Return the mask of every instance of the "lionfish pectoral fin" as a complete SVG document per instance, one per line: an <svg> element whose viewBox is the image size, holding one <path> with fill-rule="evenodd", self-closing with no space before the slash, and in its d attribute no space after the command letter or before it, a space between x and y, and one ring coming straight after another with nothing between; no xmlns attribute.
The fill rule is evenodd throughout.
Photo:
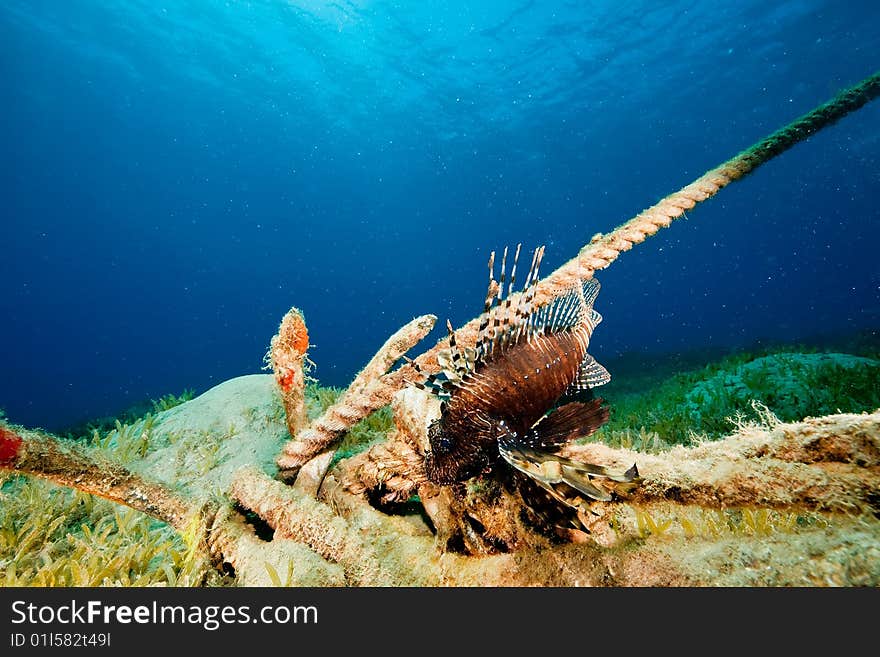
<svg viewBox="0 0 880 657"><path fill-rule="evenodd" d="M613 487L616 492L626 492L639 483L638 472L634 466L622 474L616 474L601 466L588 463L581 463L545 452L511 445L509 441L499 442L499 451L504 460L513 467L535 481L544 488L555 493L555 497L570 506L569 497L560 490L560 485L567 485L592 500L609 501L613 498L611 493L592 482L594 478L606 479L626 485Z"/></svg>
<svg viewBox="0 0 880 657"><path fill-rule="evenodd" d="M565 488L569 487L589 499L599 501L609 501L613 499L612 493L593 482L594 478L609 480L619 485L610 485L614 492L625 493L637 486L640 480L638 470L635 464L621 475L601 466L589 463L582 463L546 452L515 444L510 439L499 440L499 450L502 457L513 467L529 477L553 495L557 500L570 507L577 508L577 495L565 494Z"/></svg>
<svg viewBox="0 0 880 657"><path fill-rule="evenodd" d="M540 419L519 441L520 446L535 449L557 449L576 438L589 436L609 420L609 411L607 407L602 406L604 400L597 398L586 402L571 402L558 407L549 414Z"/></svg>
<svg viewBox="0 0 880 657"><path fill-rule="evenodd" d="M613 498L610 493L593 484L588 476L567 469L557 460L546 460L539 464L525 459L518 459L514 467L528 476L549 493L559 502L576 510L580 509L584 502L583 497L597 501L609 501Z"/></svg>
<svg viewBox="0 0 880 657"><path fill-rule="evenodd" d="M572 473L576 473L593 477L601 478L624 484L637 483L640 479L638 471L635 464L622 474L617 473L602 466L589 463L573 461L562 457L556 457L562 465L563 472L567 474Z"/></svg>
<svg viewBox="0 0 880 657"><path fill-rule="evenodd" d="M561 482L553 484L549 484L538 482L541 487L549 493L552 497L565 506L575 510L579 515L584 514L588 511L589 505L592 501L611 501L612 498L610 494L589 483L586 485L593 490L587 491L575 487L571 484L567 482ZM585 525L588 523L581 523Z"/></svg>
<svg viewBox="0 0 880 657"><path fill-rule="evenodd" d="M570 486L589 498L598 501L609 501L613 498L610 493L598 487L592 483L589 476L575 470L562 466L563 473L562 482Z"/></svg>

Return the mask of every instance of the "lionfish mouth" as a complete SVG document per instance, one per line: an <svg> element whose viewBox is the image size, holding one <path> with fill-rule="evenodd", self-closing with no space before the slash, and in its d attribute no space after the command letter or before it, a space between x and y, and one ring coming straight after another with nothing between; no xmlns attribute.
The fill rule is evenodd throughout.
<svg viewBox="0 0 880 657"><path fill-rule="evenodd" d="M601 285L593 278L573 286L548 304L538 306L535 297L544 247L536 248L521 291L513 293L521 245L516 246L508 281L506 277L507 248L503 251L499 281L494 276L495 252L489 257L489 283L475 345L461 348L449 321L449 348L440 355L441 370L413 384L441 398L441 416L428 435L430 448L425 461L428 478L442 484L465 480L489 469L502 460L547 491L555 501L579 511L587 501L612 499L615 492L626 491L640 481L636 465L618 475L598 465L576 462L555 453L575 439L591 435L608 420L608 409L592 396L592 389L611 381L609 372L586 351L593 331L603 318L593 307Z"/></svg>

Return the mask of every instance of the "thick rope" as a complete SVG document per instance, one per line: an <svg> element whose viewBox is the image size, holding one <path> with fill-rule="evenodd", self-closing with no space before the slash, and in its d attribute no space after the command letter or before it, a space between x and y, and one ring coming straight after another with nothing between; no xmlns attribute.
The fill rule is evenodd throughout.
<svg viewBox="0 0 880 657"><path fill-rule="evenodd" d="M545 305L580 282L592 278L594 273L607 267L621 254L673 222L697 204L714 196L720 189L752 172L758 167L813 134L837 121L880 95L880 70L860 83L840 93L833 99L790 123L656 204L640 213L608 234L597 234L576 256L539 282L535 290L534 307ZM448 339L443 339L434 347L414 360L426 372L438 371L437 354L448 345ZM459 346L472 346L476 340L479 324L479 316L456 331L456 340ZM405 366L385 376L383 380L386 385L403 387L406 379L417 378L410 366Z"/></svg>
<svg viewBox="0 0 880 657"><path fill-rule="evenodd" d="M178 496L176 492L160 483L148 480L103 456L99 452L85 448L75 443L60 440L48 434L0 425L0 473L8 471L46 479L56 484L89 493L132 508L168 523L181 533L185 533L199 507L196 503Z"/></svg>

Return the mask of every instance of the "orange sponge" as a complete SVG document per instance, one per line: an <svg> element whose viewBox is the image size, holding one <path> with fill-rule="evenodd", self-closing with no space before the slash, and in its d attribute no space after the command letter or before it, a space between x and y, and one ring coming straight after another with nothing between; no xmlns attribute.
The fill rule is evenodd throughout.
<svg viewBox="0 0 880 657"><path fill-rule="evenodd" d="M302 311L293 307L283 317L277 334L272 338L266 359L273 372L280 391L287 417L288 428L292 437L306 424L306 418L304 398L306 355L309 345L309 336Z"/></svg>

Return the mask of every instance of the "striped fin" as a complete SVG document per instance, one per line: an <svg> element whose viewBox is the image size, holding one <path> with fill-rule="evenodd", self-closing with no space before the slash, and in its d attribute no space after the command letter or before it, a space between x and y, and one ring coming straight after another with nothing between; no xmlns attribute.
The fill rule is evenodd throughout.
<svg viewBox="0 0 880 657"><path fill-rule="evenodd" d="M497 293L494 306L490 312L491 316L490 324L491 326L491 336L487 346L489 356L494 351L500 330L501 318L499 312L499 308L503 299L506 270L505 271L508 250L505 246L502 257L500 276L500 281L497 285Z"/></svg>
<svg viewBox="0 0 880 657"><path fill-rule="evenodd" d="M544 329L545 333L554 333L586 323L591 334L598 323L602 320L602 316L593 310L593 306L599 293L599 281L592 278L583 282L583 284L574 286L566 293L558 297L547 306Z"/></svg>
<svg viewBox="0 0 880 657"><path fill-rule="evenodd" d="M491 252L488 265L489 271L489 283L477 339L477 362L481 362L489 353L492 347L493 339L497 329L496 322L496 302L503 293L504 273L507 254L507 247L505 247L502 257L501 272L501 285L494 279L494 271L495 251Z"/></svg>
<svg viewBox="0 0 880 657"><path fill-rule="evenodd" d="M546 490L561 503L576 509L581 505L576 495L571 496L571 488L591 500L610 501L613 497L609 491L599 487L593 483L594 479L605 479L624 484L628 487L636 484L641 480L635 465L622 474L615 473L601 466L588 463L577 462L542 451L516 445L504 440L499 440L499 449L501 456L513 467L529 477Z"/></svg>
<svg viewBox="0 0 880 657"><path fill-rule="evenodd" d="M580 322L582 299L579 288L573 287L569 291L555 299L550 303L538 309L534 322L533 332L540 334L551 334L577 326Z"/></svg>
<svg viewBox="0 0 880 657"><path fill-rule="evenodd" d="M566 394L572 394L576 392L590 389L602 385L607 384L611 379L610 373L589 354L586 354L580 365L576 376L566 392Z"/></svg>
<svg viewBox="0 0 880 657"><path fill-rule="evenodd" d="M442 372L426 376L419 387L447 399L454 388L478 383L474 376L478 366L488 362L524 340L585 325L589 335L602 318L592 307L600 288L599 283L592 278L571 289L550 303L535 310L534 303L540 267L545 252L545 246L537 247L532 254L531 263L520 293L513 299L517 268L522 245L518 243L511 258L509 276L507 271L509 250L506 246L502 252L499 280L495 279L494 271L496 252L492 251L488 260L489 280L482 314L474 347L463 349L457 345L455 332L448 320L449 346L437 355ZM592 370L584 373L584 383L576 382L579 390L581 385L600 385L608 380L606 370L597 365L602 370Z"/></svg>
<svg viewBox="0 0 880 657"><path fill-rule="evenodd" d="M489 274L489 281L487 293L484 304L484 310L480 322L476 344L476 354L475 361L479 363L488 346L488 328L490 321L490 311L497 292L497 284L494 279L494 269L495 251L491 251L488 264Z"/></svg>
<svg viewBox="0 0 880 657"><path fill-rule="evenodd" d="M599 283L596 279L590 278L583 282L582 287L584 302L587 308L592 308L596 300L601 287Z"/></svg>
<svg viewBox="0 0 880 657"><path fill-rule="evenodd" d="M458 347L456 341L455 332L450 321L447 319L447 326L449 337L452 371L459 377L464 376L470 370L467 366L466 358L462 352Z"/></svg>
<svg viewBox="0 0 880 657"><path fill-rule="evenodd" d="M602 319L601 315L592 308L600 289L600 283L594 279L589 279L580 285L576 285L550 303L535 310L534 305L535 292L539 277L539 269L544 253L544 246L536 248L532 256L532 261L522 290L514 303L512 297L521 245L517 245L508 281L506 276L507 248L503 251L500 281L496 282L494 278L494 251L489 257L489 285L478 335L474 366L490 361L495 354L502 353L511 347L540 334L550 334L584 325L589 336Z"/></svg>
<svg viewBox="0 0 880 657"><path fill-rule="evenodd" d="M551 480L549 476L544 480L550 483L558 483L562 481L567 481L568 477L576 473L585 478L600 478L622 483L630 483L641 479L636 464L622 473L612 471L602 466L589 463L576 461L549 453L527 448L516 447L512 448L509 444L505 444L504 449L519 458L539 466L551 463L560 466L551 468L545 467L543 474L547 475L556 470L556 476Z"/></svg>
<svg viewBox="0 0 880 657"><path fill-rule="evenodd" d="M422 389L426 389L447 399L453 388L462 386L466 376L474 370L476 351L472 348L461 349L457 343L455 332L450 321L447 319L447 327L449 338L449 349L439 350L437 358L440 371L436 374L427 376L422 386L416 385ZM413 361L407 359L420 373L421 371Z"/></svg>
<svg viewBox="0 0 880 657"><path fill-rule="evenodd" d="M410 358L404 355L403 357L406 362L411 365L416 372L424 378L422 380L410 381L406 381L417 388L435 395L445 400L450 398L448 380L445 375L445 371L441 371L437 373L426 374L416 362Z"/></svg>
<svg viewBox="0 0 880 657"><path fill-rule="evenodd" d="M517 306L516 331L512 341L516 344L523 335L529 336L533 326L533 322L535 315L533 312L533 302L535 294L536 284L539 278L539 269L544 253L544 246L536 248L533 253L532 262L524 284L523 293Z"/></svg>
<svg viewBox="0 0 880 657"><path fill-rule="evenodd" d="M519 447L547 450L554 450L558 449L574 439L591 435L608 420L609 416L608 408L602 406L603 400L598 398L585 403L577 402L571 402L557 408L542 418L523 436L514 438L515 444Z"/></svg>
<svg viewBox="0 0 880 657"><path fill-rule="evenodd" d="M511 270L504 306L501 327L501 333L498 340L498 348L503 349L509 344L511 335L515 326L516 319L515 315L518 305L512 308L511 303L511 295L515 286L517 264L521 250L521 244L517 244Z"/></svg>
<svg viewBox="0 0 880 657"><path fill-rule="evenodd" d="M507 278L506 267L508 248L504 249L502 256L500 280L494 281L494 263L495 251L489 257L489 285L476 343L474 366L478 365L492 359L493 355L504 351L530 335L535 318L532 309L540 264L544 253L544 247L537 247L533 253L531 264L522 289L514 303L513 298L517 266L522 245L518 243L513 257L509 280Z"/></svg>
<svg viewBox="0 0 880 657"><path fill-rule="evenodd" d="M611 501L613 498L609 492L593 484L589 476L577 470L570 469L563 466L563 475L560 483L566 484L591 499L599 501ZM552 489L557 492L557 486Z"/></svg>
<svg viewBox="0 0 880 657"><path fill-rule="evenodd" d="M489 347L489 355L503 349L508 334L511 321L511 301L510 297L515 282L516 270L521 249L521 244L517 244L511 267L510 278L505 296L504 290L505 284L505 263L507 252L506 247L502 261L501 275L498 290L497 303L493 311L492 330L492 337Z"/></svg>

